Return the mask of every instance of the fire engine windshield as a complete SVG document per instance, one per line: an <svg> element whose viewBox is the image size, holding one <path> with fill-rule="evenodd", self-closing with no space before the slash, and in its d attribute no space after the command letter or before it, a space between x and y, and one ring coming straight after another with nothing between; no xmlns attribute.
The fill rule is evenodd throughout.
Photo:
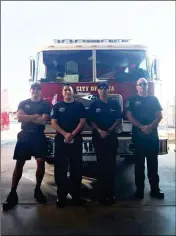
<svg viewBox="0 0 176 236"><path fill-rule="evenodd" d="M63 50L43 51L43 61L39 60L38 71L38 78L39 80L43 78L48 82L90 82L96 79L97 81L104 80L130 81L135 81L141 77L147 78L151 78L150 73L147 56L144 50L105 50L101 50L97 49L95 54L92 50ZM45 76L40 76L43 67ZM93 74L95 78L93 78Z"/></svg>
<svg viewBox="0 0 176 236"><path fill-rule="evenodd" d="M147 63L147 59L145 51L139 50L97 50L96 55L96 75L99 80L106 80L115 79L119 81L135 81L141 77L148 78L150 77L148 68Z"/></svg>
<svg viewBox="0 0 176 236"><path fill-rule="evenodd" d="M61 51L45 51L43 54L43 62L46 68L46 77L48 81L69 82L77 82L81 81L84 82L88 82L92 81L93 75L92 55L92 51L90 50L63 50Z"/></svg>

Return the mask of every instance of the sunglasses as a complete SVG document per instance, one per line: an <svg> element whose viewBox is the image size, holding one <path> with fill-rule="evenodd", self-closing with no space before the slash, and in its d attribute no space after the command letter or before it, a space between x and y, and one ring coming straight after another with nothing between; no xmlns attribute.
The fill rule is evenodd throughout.
<svg viewBox="0 0 176 236"><path fill-rule="evenodd" d="M137 86L147 86L149 84L147 83L141 83L137 84Z"/></svg>
<svg viewBox="0 0 176 236"><path fill-rule="evenodd" d="M100 90L108 90L108 88L106 87L99 87Z"/></svg>
<svg viewBox="0 0 176 236"><path fill-rule="evenodd" d="M41 91L41 88L33 87L35 88L31 88L31 90L36 91Z"/></svg>

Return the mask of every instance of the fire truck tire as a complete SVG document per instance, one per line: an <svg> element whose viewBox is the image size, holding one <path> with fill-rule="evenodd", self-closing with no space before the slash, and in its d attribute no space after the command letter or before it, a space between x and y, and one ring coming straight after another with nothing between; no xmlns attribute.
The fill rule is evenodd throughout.
<svg viewBox="0 0 176 236"><path fill-rule="evenodd" d="M131 156L125 156L123 162L125 165L129 165L134 164L135 160L135 156L133 155L129 155Z"/></svg>

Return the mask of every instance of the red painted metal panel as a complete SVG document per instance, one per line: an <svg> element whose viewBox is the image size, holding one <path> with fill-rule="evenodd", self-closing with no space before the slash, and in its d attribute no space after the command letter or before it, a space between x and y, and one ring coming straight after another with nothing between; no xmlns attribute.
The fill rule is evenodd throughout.
<svg viewBox="0 0 176 236"><path fill-rule="evenodd" d="M124 82L112 81L108 83L109 85L109 93L112 94L119 94L122 95L124 107L127 100L130 96L134 96L136 93L136 83L134 82ZM47 100L48 101L53 104L55 103L55 99L57 99L57 101L61 101L62 99L62 85L58 83L42 83L42 98ZM90 82L84 83L80 83L72 83L72 85L75 91L75 93L84 93L97 94L97 83L92 83L94 82L88 83ZM149 93L150 95L154 95L154 82L149 82Z"/></svg>

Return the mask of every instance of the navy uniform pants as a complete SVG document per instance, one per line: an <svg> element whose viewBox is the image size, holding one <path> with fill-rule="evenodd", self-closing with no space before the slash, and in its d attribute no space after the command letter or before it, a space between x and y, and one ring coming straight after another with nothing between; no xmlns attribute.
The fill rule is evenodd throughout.
<svg viewBox="0 0 176 236"><path fill-rule="evenodd" d="M98 192L98 196L99 200L103 200L105 199L114 197L115 179L116 159L118 143L116 132L108 136L104 139L101 139L99 134L95 132L93 134L93 144L96 152L97 162L97 176Z"/></svg>
<svg viewBox="0 0 176 236"><path fill-rule="evenodd" d="M55 181L58 189L57 190L58 198L61 200L65 200L66 197L68 193L70 193L72 197L76 199L80 197L81 184L82 180L82 140L81 136L76 136L74 139L74 143L72 144L67 144L64 142L64 138L61 134L57 134L55 138L55 167L54 165L55 173ZM70 178L66 177L69 169L70 174Z"/></svg>
<svg viewBox="0 0 176 236"><path fill-rule="evenodd" d="M146 157L147 165L147 173L151 189L151 190L156 191L159 189L159 183L158 166L158 162L159 144L159 140L158 135L156 135L152 137L149 136L143 137L137 135L133 137L133 140L135 148L135 183L138 190L143 190L145 186L144 187L145 173L145 159Z"/></svg>

